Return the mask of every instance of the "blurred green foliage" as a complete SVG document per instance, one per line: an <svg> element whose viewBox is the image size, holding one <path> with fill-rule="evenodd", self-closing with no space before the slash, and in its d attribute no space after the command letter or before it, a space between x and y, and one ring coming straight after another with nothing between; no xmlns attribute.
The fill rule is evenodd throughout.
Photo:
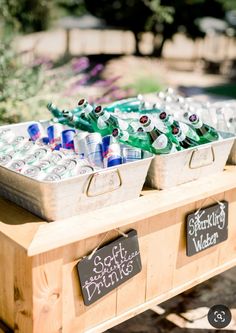
<svg viewBox="0 0 236 333"><path fill-rule="evenodd" d="M53 0L0 0L0 6L1 10L0 15L3 17L5 24L13 30L22 32L27 33L44 30L48 27L50 20L51 11L53 8Z"/></svg>
<svg viewBox="0 0 236 333"><path fill-rule="evenodd" d="M36 95L43 85L44 84L44 80L42 72L42 68L40 65L32 66L23 66L18 55L13 50L11 47L11 42L2 40L0 44L0 123L9 122L15 122L25 118L24 111L22 107L23 101Z"/></svg>

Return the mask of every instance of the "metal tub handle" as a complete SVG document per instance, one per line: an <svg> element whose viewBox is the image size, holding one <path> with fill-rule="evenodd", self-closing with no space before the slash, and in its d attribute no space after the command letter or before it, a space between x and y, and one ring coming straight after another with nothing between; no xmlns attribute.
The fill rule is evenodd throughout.
<svg viewBox="0 0 236 333"><path fill-rule="evenodd" d="M112 170L104 171L95 173L90 177L87 188L86 189L86 195L89 197L94 197L102 195L106 193L109 193L114 191L118 189L122 186L122 180L119 169L114 169ZM99 182L99 179L102 185L103 186L99 186L98 190L96 192L96 184L100 183ZM115 178L118 179L118 183L115 182ZM95 187L95 192L94 190Z"/></svg>
<svg viewBox="0 0 236 333"><path fill-rule="evenodd" d="M208 147L200 148L196 148L192 153L189 162L189 168L192 169L197 169L199 168L208 166L214 163L215 161L215 156L214 147L212 146L206 146ZM198 165L194 165L194 155L195 157L197 153L203 150L209 149L210 147L211 155L211 159L210 161L205 163L202 161L204 163L202 163Z"/></svg>

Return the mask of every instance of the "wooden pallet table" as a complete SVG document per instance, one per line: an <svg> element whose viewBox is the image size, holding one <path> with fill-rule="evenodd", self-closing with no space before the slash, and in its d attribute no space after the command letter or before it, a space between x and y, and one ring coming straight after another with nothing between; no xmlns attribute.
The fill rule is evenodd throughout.
<svg viewBox="0 0 236 333"><path fill-rule="evenodd" d="M103 332L116 325L236 265L236 167L230 166L221 173L164 191L145 189L141 197L137 199L64 220L48 223L14 204L0 199L0 318L12 331L20 333L96 333ZM142 261L142 271L138 274L90 306L85 306L82 299L76 268L78 260L91 252L110 230L108 240L117 236L116 227L124 232L132 228L137 230ZM202 206L206 206L223 199L229 202L229 235L228 240L191 257L186 257L185 215ZM4 331L4 326L0 326L0 330Z"/></svg>

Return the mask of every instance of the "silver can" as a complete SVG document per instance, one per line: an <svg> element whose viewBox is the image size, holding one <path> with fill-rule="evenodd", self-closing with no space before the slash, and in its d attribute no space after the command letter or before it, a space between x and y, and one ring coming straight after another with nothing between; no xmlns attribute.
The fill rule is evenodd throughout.
<svg viewBox="0 0 236 333"><path fill-rule="evenodd" d="M50 161L51 160L45 159L40 161L35 165L44 171L45 172L51 168L52 168L53 165L52 164Z"/></svg>
<svg viewBox="0 0 236 333"><path fill-rule="evenodd" d="M103 154L102 147L102 138L100 134L98 133L92 133L88 135L87 135L85 139L87 144L88 154L88 158L90 162L91 163L97 166L102 168L103 166L103 157L102 152Z"/></svg>
<svg viewBox="0 0 236 333"><path fill-rule="evenodd" d="M22 169L25 165L26 164L24 160L14 160L13 162L9 164L8 168L12 170L17 172L21 172Z"/></svg>
<svg viewBox="0 0 236 333"><path fill-rule="evenodd" d="M15 158L22 158L29 154L33 153L33 152L35 149L36 148L34 143L31 141L27 141L29 142L26 142L23 146L19 148L19 150L17 149L15 154L14 157Z"/></svg>
<svg viewBox="0 0 236 333"><path fill-rule="evenodd" d="M38 159L33 153L28 155L24 158L25 163L29 165L33 165L37 163L38 161Z"/></svg>
<svg viewBox="0 0 236 333"><path fill-rule="evenodd" d="M39 148L37 149L33 152L33 154L38 160L40 160L52 154L51 150L48 148Z"/></svg>
<svg viewBox="0 0 236 333"><path fill-rule="evenodd" d="M5 155L0 156L0 165L3 166L7 166L11 163L12 159L12 155L8 154L5 154Z"/></svg>
<svg viewBox="0 0 236 333"><path fill-rule="evenodd" d="M24 144L28 142L28 138L27 140L24 136L17 136L11 143L11 144L14 148L18 150L19 149L21 149L24 145Z"/></svg>
<svg viewBox="0 0 236 333"><path fill-rule="evenodd" d="M77 162L76 175L83 175L88 173L92 173L94 170L94 168L87 159L77 159Z"/></svg>
<svg viewBox="0 0 236 333"><path fill-rule="evenodd" d="M39 167L35 166L26 166L22 168L21 172L22 174L31 178L37 179L40 180L38 179L43 179L45 174Z"/></svg>
<svg viewBox="0 0 236 333"><path fill-rule="evenodd" d="M129 163L138 160L142 159L142 150L138 148L124 147L122 150L123 163Z"/></svg>
<svg viewBox="0 0 236 333"><path fill-rule="evenodd" d="M76 171L78 167L78 163L76 159L68 158L64 159L60 164L60 166L62 166L66 167L66 169L68 173L69 176L73 176L76 175Z"/></svg>
<svg viewBox="0 0 236 333"><path fill-rule="evenodd" d="M65 159L65 155L61 152L57 151L53 151L49 158L50 162L51 162L56 165L57 164L61 162L62 162L63 159Z"/></svg>
<svg viewBox="0 0 236 333"><path fill-rule="evenodd" d="M56 174L60 176L61 178L65 178L69 177L69 172L67 167L63 165L59 165L55 166L51 171L51 174Z"/></svg>
<svg viewBox="0 0 236 333"><path fill-rule="evenodd" d="M13 146L7 143L4 144L6 145L3 145L0 149L0 155L8 154L13 155L15 153L14 148Z"/></svg>
<svg viewBox="0 0 236 333"><path fill-rule="evenodd" d="M78 132L74 137L74 149L76 153L77 154L81 157L79 158L86 158L88 155L86 140L84 139L90 134L87 132Z"/></svg>
<svg viewBox="0 0 236 333"><path fill-rule="evenodd" d="M14 132L12 131L14 130L8 129L3 129L5 130L1 130L0 133L0 141L4 140L5 141L8 143L12 142L14 140L15 136Z"/></svg>
<svg viewBox="0 0 236 333"><path fill-rule="evenodd" d="M53 173L51 173L47 175L41 180L46 181L51 181L49 182L57 181L61 180L61 176L57 174Z"/></svg>

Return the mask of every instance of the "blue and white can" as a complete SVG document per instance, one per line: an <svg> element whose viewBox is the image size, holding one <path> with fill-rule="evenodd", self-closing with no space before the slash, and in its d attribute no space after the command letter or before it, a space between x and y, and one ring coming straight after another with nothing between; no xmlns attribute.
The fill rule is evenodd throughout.
<svg viewBox="0 0 236 333"><path fill-rule="evenodd" d="M75 130L71 129L66 130L62 131L62 148L66 149L70 149L74 150L74 140Z"/></svg>
<svg viewBox="0 0 236 333"><path fill-rule="evenodd" d="M87 132L80 132L76 134L74 138L74 149L76 153L77 154L81 157L79 158L86 158L88 155L88 151L86 142L85 138L90 134Z"/></svg>
<svg viewBox="0 0 236 333"><path fill-rule="evenodd" d="M104 168L122 164L121 148L119 143L117 143L113 136L109 135L102 138L103 145L103 156Z"/></svg>
<svg viewBox="0 0 236 333"><path fill-rule="evenodd" d="M137 160L141 160L142 158L142 150L138 148L128 147L123 147L122 149L123 163L129 163Z"/></svg>
<svg viewBox="0 0 236 333"><path fill-rule="evenodd" d="M27 130L31 140L34 141L38 140L39 139L44 136L43 134L43 130L41 126L40 127L38 123L33 123L35 124L30 125Z"/></svg>
<svg viewBox="0 0 236 333"><path fill-rule="evenodd" d="M49 141L50 144L54 144L57 145L61 143L61 135L63 131L63 126L61 124L57 123L57 124L52 125L47 128L47 132Z"/></svg>
<svg viewBox="0 0 236 333"><path fill-rule="evenodd" d="M87 135L85 139L86 140L88 155L89 162L99 167L103 168L103 157L102 142L102 138L100 134L98 133L92 133L88 135Z"/></svg>

